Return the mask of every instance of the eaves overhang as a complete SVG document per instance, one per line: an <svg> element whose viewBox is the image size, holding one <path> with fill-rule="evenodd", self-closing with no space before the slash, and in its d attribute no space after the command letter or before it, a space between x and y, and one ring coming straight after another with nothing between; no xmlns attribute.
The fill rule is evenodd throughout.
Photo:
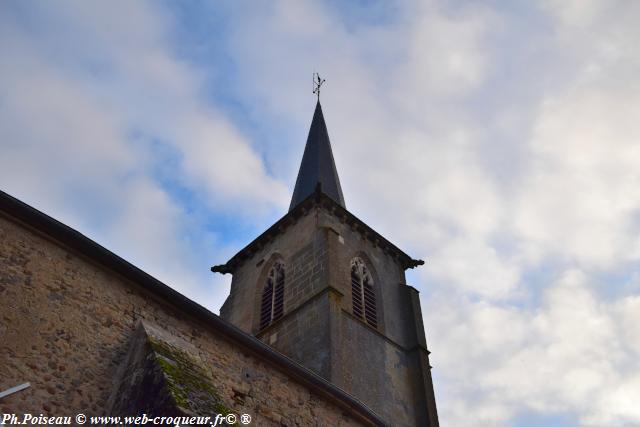
<svg viewBox="0 0 640 427"><path fill-rule="evenodd" d="M268 243L287 228L295 223L298 219L317 207L322 207L349 225L362 235L362 237L392 254L398 259L405 270L425 264L423 260L415 259L408 255L342 206L323 192L319 185L315 191L264 232L233 256L226 264L211 266L211 271L224 274L233 273L237 266L260 250Z"/></svg>

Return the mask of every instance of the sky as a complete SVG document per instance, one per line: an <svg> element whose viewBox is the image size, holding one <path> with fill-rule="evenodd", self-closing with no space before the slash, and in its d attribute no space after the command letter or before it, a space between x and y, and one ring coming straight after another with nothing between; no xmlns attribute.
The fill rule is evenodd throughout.
<svg viewBox="0 0 640 427"><path fill-rule="evenodd" d="M229 291L230 277L210 273L209 267L222 263L286 213L315 104L311 73L323 76L322 105L348 210L425 265L408 273L408 282L420 291L440 419L442 426L640 426L640 209L640 2L615 0L465 1L222 1L218 2L0 1L0 189L71 226L216 313Z"/></svg>

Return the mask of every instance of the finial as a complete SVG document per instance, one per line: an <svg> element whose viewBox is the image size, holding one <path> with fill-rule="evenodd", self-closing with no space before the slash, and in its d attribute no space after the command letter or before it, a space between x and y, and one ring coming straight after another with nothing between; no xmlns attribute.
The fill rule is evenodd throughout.
<svg viewBox="0 0 640 427"><path fill-rule="evenodd" d="M314 88L313 93L318 95L317 96L318 102L319 102L320 93L320 89L325 80L320 78L319 73L313 73L313 78Z"/></svg>

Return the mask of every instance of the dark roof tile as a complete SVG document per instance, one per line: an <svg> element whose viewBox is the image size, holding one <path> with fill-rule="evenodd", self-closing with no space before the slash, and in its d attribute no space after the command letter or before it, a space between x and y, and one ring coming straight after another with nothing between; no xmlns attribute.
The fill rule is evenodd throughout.
<svg viewBox="0 0 640 427"><path fill-rule="evenodd" d="M320 103L318 102L316 106L294 190L289 210L290 212L299 204L315 191L316 187L320 186L321 191L342 206L346 208L335 164L328 134Z"/></svg>

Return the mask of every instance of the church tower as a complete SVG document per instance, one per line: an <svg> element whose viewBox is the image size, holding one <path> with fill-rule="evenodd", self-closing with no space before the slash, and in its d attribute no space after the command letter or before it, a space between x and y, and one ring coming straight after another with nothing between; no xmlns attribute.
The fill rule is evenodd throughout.
<svg viewBox="0 0 640 427"><path fill-rule="evenodd" d="M392 426L439 426L418 292L406 284L405 270L424 263L410 257L347 210L339 180L321 107L319 101L316 106L288 213L223 265L214 266L211 271L233 274L230 294L220 310L221 317L283 353L360 400Z"/></svg>

